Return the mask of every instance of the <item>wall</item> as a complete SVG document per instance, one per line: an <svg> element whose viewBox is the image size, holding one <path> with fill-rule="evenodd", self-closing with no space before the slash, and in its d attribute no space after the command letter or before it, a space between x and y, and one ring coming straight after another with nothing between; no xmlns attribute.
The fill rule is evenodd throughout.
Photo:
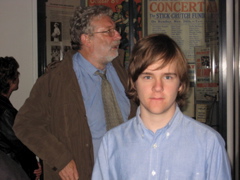
<svg viewBox="0 0 240 180"><path fill-rule="evenodd" d="M31 89L37 77L37 9L37 0L26 0L22 1L16 0L1 0L0 3L0 56L3 57L8 56L12 56L18 61L20 66L19 70L20 74L20 79L19 90L15 91L10 98L10 99L14 106L18 109L21 107L25 100L29 95Z"/></svg>

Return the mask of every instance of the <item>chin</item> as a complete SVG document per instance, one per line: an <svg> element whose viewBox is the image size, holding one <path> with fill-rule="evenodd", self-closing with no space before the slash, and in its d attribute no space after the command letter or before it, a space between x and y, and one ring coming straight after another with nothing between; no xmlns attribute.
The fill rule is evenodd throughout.
<svg viewBox="0 0 240 180"><path fill-rule="evenodd" d="M114 60L112 59L114 59L118 56L118 52L117 52L112 55L106 56L107 62L110 62Z"/></svg>

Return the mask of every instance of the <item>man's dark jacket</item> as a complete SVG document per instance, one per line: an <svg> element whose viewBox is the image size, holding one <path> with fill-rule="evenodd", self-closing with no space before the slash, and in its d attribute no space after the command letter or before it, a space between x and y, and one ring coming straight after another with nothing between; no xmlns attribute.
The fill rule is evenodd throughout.
<svg viewBox="0 0 240 180"><path fill-rule="evenodd" d="M58 172L62 169L73 159L76 163L80 178L80 180L90 180L94 162L92 138L88 124L87 118L81 91L74 70L73 71L72 57L75 52L72 51L66 55L66 58L59 63L56 68L51 69L50 71L39 78L32 89L29 97L19 111L14 126L14 130L18 137L38 156L43 160L44 166L44 180L55 180L60 179ZM127 89L127 74L123 65L123 52L121 51L118 57L112 62L125 89ZM131 101L131 111L129 118L135 116L137 106Z"/></svg>

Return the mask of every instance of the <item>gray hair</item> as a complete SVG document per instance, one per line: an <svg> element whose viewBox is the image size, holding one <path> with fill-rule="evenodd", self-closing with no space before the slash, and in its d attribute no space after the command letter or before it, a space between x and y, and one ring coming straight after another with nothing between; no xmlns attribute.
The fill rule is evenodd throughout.
<svg viewBox="0 0 240 180"><path fill-rule="evenodd" d="M74 13L74 16L71 18L70 23L70 35L71 39L72 49L76 50L80 50L82 46L82 43L80 38L82 34L90 34L93 32L94 28L91 24L93 18L104 16L108 16L111 17L113 12L112 11L110 7L104 6L100 5L102 6L90 6L82 8L83 7L77 7Z"/></svg>

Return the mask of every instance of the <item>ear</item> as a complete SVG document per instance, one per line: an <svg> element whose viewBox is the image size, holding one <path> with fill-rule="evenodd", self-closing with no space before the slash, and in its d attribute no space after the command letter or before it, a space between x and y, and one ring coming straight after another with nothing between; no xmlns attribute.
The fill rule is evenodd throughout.
<svg viewBox="0 0 240 180"><path fill-rule="evenodd" d="M89 46L91 42L91 39L89 35L87 34L82 34L80 38L82 43L84 44L82 45Z"/></svg>
<svg viewBox="0 0 240 180"><path fill-rule="evenodd" d="M183 86L181 82L178 89L178 92L181 92L183 90Z"/></svg>

